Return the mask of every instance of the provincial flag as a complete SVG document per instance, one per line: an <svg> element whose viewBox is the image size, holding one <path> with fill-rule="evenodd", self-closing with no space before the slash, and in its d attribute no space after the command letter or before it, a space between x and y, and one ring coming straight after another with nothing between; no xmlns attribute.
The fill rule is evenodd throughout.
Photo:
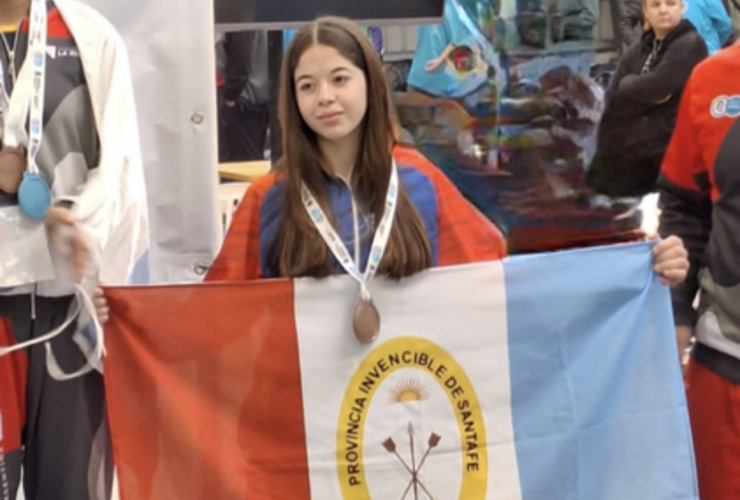
<svg viewBox="0 0 740 500"><path fill-rule="evenodd" d="M650 244L636 244L511 258L505 261L437 269L397 283L378 279L369 286L382 319L380 339L370 345L359 344L351 330L351 317L358 295L357 284L347 277L114 289L107 291L113 312L107 331L106 377L114 448L123 500L396 500L672 500L697 498L692 446L667 289L652 274Z"/></svg>

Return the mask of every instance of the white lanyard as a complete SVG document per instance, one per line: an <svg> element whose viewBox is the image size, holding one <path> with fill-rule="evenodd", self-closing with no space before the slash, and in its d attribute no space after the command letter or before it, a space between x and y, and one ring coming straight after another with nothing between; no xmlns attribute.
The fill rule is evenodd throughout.
<svg viewBox="0 0 740 500"><path fill-rule="evenodd" d="M30 117L28 155L28 171L32 174L38 174L39 170L35 160L40 147L43 135L43 122L45 87L46 59L47 31L47 9L46 0L32 0L30 15L29 40L29 52L26 58L26 64L30 60L33 68L32 89L30 104Z"/></svg>
<svg viewBox="0 0 740 500"><path fill-rule="evenodd" d="M43 121L46 65L47 25L47 9L46 0L32 0L29 19L29 33L28 50L24 64L30 64L32 68L31 91L31 97L28 104L30 117L29 140L27 151L28 163L28 172L37 175L39 171L36 158L43 136ZM5 72L2 64L0 64L0 114L3 131L10 108L11 99L5 84ZM8 63L13 64L12 58L8 57ZM17 38L21 33L16 33Z"/></svg>
<svg viewBox="0 0 740 500"><path fill-rule="evenodd" d="M22 343L0 348L0 358L16 351L26 349L38 344L45 344L47 369L52 378L61 381L74 379L96 369L100 370L102 361L105 354L103 330L97 318L94 305L89 295L81 285L75 285L75 297L65 320L61 325L46 334ZM63 371L60 367L53 352L50 341L59 336L76 321L80 318L83 309L89 317L95 337L95 344L92 352L86 355L86 364L79 370L71 374Z"/></svg>
<svg viewBox="0 0 740 500"><path fill-rule="evenodd" d="M364 274L360 274L359 262L355 262L313 195L303 183L302 190L302 198L304 206L315 226L333 254L348 274L360 284L361 290L360 296L362 300L370 300L370 294L367 285L376 273L388 243L398 200L398 175L395 161L392 162L391 174L382 218L376 229Z"/></svg>
<svg viewBox="0 0 740 500"><path fill-rule="evenodd" d="M0 134L4 133L5 124L8 114L10 105L10 101L5 82L5 76L4 65L0 63ZM13 64L12 59L8 53L8 65Z"/></svg>

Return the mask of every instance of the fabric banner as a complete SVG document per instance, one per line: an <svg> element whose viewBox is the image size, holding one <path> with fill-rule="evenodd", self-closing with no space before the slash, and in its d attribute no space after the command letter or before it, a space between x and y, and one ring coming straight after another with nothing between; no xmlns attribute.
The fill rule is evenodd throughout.
<svg viewBox="0 0 740 500"><path fill-rule="evenodd" d="M594 64L594 53L600 44L593 39L601 2L591 0L446 0L443 23L418 28L418 40L406 81L394 81L394 99L400 119L403 140L415 146L445 173L468 199L505 232L512 255L637 240L642 227L638 199L616 199L601 195L587 181L609 83L615 68L609 64Z"/></svg>
<svg viewBox="0 0 740 500"><path fill-rule="evenodd" d="M350 278L109 289L113 314L106 328L106 375L113 440L123 500L214 499L287 500L622 500L626 498L697 499L690 431L672 324L669 294L652 273L650 244L636 244L510 258L505 261L434 270L400 282L376 280L370 286L382 319L381 337L375 344L361 345L351 332L351 314L357 298L357 286Z"/></svg>

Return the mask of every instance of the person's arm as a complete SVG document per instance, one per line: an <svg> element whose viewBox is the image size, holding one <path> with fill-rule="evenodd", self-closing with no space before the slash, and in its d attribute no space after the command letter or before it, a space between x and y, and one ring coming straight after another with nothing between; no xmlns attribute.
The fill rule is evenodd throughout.
<svg viewBox="0 0 740 500"><path fill-rule="evenodd" d="M128 56L124 42L104 18L99 15L99 23L109 26L109 38L102 44L97 59L100 64L89 72L95 77L87 79L93 100L93 112L100 143L100 161L90 169L86 181L73 196L60 197L54 200L56 210L49 219L51 232L64 228L72 231L71 240L74 261L78 263L79 251L88 251L93 258L100 257L99 280L109 285L122 285L126 283L135 265L148 248L147 201L132 80ZM91 246L88 250L78 243L83 240Z"/></svg>
<svg viewBox="0 0 740 500"><path fill-rule="evenodd" d="M428 72L433 72L440 68L439 67L443 65L445 61L449 56L455 48L453 44L448 44L440 55L434 59L428 60L424 69Z"/></svg>
<svg viewBox="0 0 740 500"><path fill-rule="evenodd" d="M607 94L610 97L616 94L620 86L621 81L628 73L630 68L633 63L633 59L637 57L637 46L633 45L624 53L618 64L614 74L611 80Z"/></svg>
<svg viewBox="0 0 740 500"><path fill-rule="evenodd" d="M26 167L26 160L24 151L22 149L5 147L0 154L0 191L9 194L16 194L20 186Z"/></svg>
<svg viewBox="0 0 740 500"><path fill-rule="evenodd" d="M705 44L698 34L694 33L679 39L668 49L657 66L648 73L627 75L621 81L615 95L637 102L648 104L658 103L682 89L697 64L707 57L707 49Z"/></svg>
<svg viewBox="0 0 740 500"><path fill-rule="evenodd" d="M672 298L679 348L683 352L691 338L690 332L696 321L696 313L693 307L694 299L698 290L698 274L702 256L707 245L711 228L711 206L709 176L703 161L700 146L697 140L700 134L695 125L695 112L705 112L704 109L693 110L694 92L692 88L692 80L689 80L684 91L673 135L662 164L658 185L661 211L659 231L662 237L674 235L682 239L689 255L689 271L686 280L678 286L672 289Z"/></svg>
<svg viewBox="0 0 740 500"><path fill-rule="evenodd" d="M621 37L623 44L627 47L631 46L638 42L640 38L640 35L636 28L635 20L625 15L620 18L619 24Z"/></svg>

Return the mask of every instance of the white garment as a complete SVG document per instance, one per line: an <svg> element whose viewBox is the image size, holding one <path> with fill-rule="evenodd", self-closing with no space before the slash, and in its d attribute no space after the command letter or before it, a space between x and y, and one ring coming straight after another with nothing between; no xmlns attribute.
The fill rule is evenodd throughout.
<svg viewBox="0 0 740 500"><path fill-rule="evenodd" d="M55 0L55 4L72 35L78 48L91 100L97 131L100 141L100 161L96 168L82 174L86 180L82 184L55 182L60 185L72 185L61 191L54 189L54 202L65 200L73 202L73 214L90 238L96 260L99 264L98 275L101 282L110 285L125 284L136 262L145 252L148 246L148 229L146 195L131 74L126 46L112 25L93 8L73 0ZM69 280L68 257L62 254L52 244L52 254L57 276L55 280L38 283L36 292L43 296L72 295L73 287ZM22 125L15 134L20 144L25 145L28 136ZM29 293L29 287L19 287L11 293Z"/></svg>
<svg viewBox="0 0 740 500"><path fill-rule="evenodd" d="M642 214L642 221L641 228L649 238L657 237L658 235L659 221L660 211L658 203L659 201L659 195L656 193L652 193L643 197L640 203L639 208Z"/></svg>
<svg viewBox="0 0 740 500"><path fill-rule="evenodd" d="M83 0L108 18L125 40L130 54L149 204L148 209L151 241L148 254L150 278L153 283L198 282L216 255L221 241L221 220L217 208L217 125L213 3L176 0Z"/></svg>

